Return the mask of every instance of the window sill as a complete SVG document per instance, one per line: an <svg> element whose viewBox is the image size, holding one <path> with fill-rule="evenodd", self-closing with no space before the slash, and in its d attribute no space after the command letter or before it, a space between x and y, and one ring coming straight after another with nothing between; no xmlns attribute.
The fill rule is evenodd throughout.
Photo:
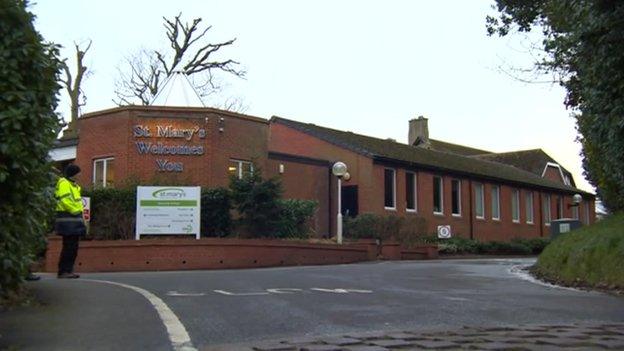
<svg viewBox="0 0 624 351"><path fill-rule="evenodd" d="M417 210L413 209L406 209L407 214L408 213L411 213L416 214L417 212Z"/></svg>
<svg viewBox="0 0 624 351"><path fill-rule="evenodd" d="M384 210L391 211L395 211L398 210L394 207L384 207Z"/></svg>
<svg viewBox="0 0 624 351"><path fill-rule="evenodd" d="M457 218L462 218L462 215L460 214L452 214L452 217Z"/></svg>
<svg viewBox="0 0 624 351"><path fill-rule="evenodd" d="M534 225L534 222L526 222L527 225Z"/></svg>
<svg viewBox="0 0 624 351"><path fill-rule="evenodd" d="M434 216L438 216L443 217L445 216L443 212L433 212Z"/></svg>
<svg viewBox="0 0 624 351"><path fill-rule="evenodd" d="M520 224L520 222L518 219L517 221L513 220L512 219L512 223L515 224Z"/></svg>

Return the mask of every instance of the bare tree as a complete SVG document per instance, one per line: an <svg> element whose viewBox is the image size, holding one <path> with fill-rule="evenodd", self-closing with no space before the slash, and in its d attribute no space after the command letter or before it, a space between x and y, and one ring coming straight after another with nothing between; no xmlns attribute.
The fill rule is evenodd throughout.
<svg viewBox="0 0 624 351"><path fill-rule="evenodd" d="M92 44L92 40L88 40L86 48L82 49L79 44L74 43L76 54L76 75L74 77L67 63L67 59L63 60L62 67L66 77L61 78L61 83L66 90L70 99L71 116L69 124L67 129L64 133L64 137L68 137L75 136L75 125L80 113L80 108L86 104L86 97L82 89L82 81L89 73L88 69L84 64L84 59Z"/></svg>
<svg viewBox="0 0 624 351"><path fill-rule="evenodd" d="M229 59L221 61L213 58L218 51L233 44L237 38L214 44L205 42L205 36L212 26L200 30L201 18L196 18L190 24L181 22L181 13L172 20L163 17L167 38L170 45L171 51L167 53L156 50L151 51L143 50L136 55L127 59L125 63L126 69L120 69L120 76L116 82L116 88L115 92L117 99L112 101L119 105L132 104L137 100L143 105L148 105L158 93L163 82L175 72L179 71L193 77L194 86L201 97L205 97L219 88L213 77L214 71L223 71L242 78L247 72L237 68L239 62Z"/></svg>

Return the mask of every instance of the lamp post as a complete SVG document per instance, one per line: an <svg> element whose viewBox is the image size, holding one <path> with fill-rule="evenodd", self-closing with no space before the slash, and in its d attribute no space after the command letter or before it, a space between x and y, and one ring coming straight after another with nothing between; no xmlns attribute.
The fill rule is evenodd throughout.
<svg viewBox="0 0 624 351"><path fill-rule="evenodd" d="M347 167L345 163L339 161L335 163L332 167L332 172L337 178L338 191L337 202L338 200L337 207L337 243L342 245L342 226L341 201L341 180L347 173Z"/></svg>

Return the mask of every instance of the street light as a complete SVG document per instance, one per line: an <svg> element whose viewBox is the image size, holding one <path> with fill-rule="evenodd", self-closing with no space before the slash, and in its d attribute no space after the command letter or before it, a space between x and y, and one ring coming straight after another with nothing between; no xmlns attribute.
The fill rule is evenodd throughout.
<svg viewBox="0 0 624 351"><path fill-rule="evenodd" d="M575 194L573 197L573 204L568 204L567 206L568 208L575 207L579 206L582 200L582 196L579 194Z"/></svg>
<svg viewBox="0 0 624 351"><path fill-rule="evenodd" d="M332 173L336 176L338 180L337 185L338 183L338 192L337 190L338 196L337 195L338 202L337 207L338 211L337 216L337 243L342 245L342 226L341 201L341 179L347 175L347 165L341 161L335 163L332 167Z"/></svg>

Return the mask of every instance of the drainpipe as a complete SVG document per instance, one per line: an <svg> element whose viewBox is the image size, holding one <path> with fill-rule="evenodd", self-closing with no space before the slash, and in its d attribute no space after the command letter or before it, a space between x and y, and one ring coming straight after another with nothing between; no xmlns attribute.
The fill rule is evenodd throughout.
<svg viewBox="0 0 624 351"><path fill-rule="evenodd" d="M332 197L332 180L333 176L331 167L329 167L328 170L328 220L329 238L331 238L331 232L333 229L331 223L333 215L332 208L332 202L333 204Z"/></svg>
<svg viewBox="0 0 624 351"><path fill-rule="evenodd" d="M473 208L473 186L472 181L473 180L469 179L469 215L470 235L470 240L474 239L474 231L473 224L474 226L473 219L474 221Z"/></svg>
<svg viewBox="0 0 624 351"><path fill-rule="evenodd" d="M543 215L543 202L542 193L540 192L538 192L538 198L539 210L539 214L540 222L539 220L540 228L540 237L543 237L544 220Z"/></svg>

